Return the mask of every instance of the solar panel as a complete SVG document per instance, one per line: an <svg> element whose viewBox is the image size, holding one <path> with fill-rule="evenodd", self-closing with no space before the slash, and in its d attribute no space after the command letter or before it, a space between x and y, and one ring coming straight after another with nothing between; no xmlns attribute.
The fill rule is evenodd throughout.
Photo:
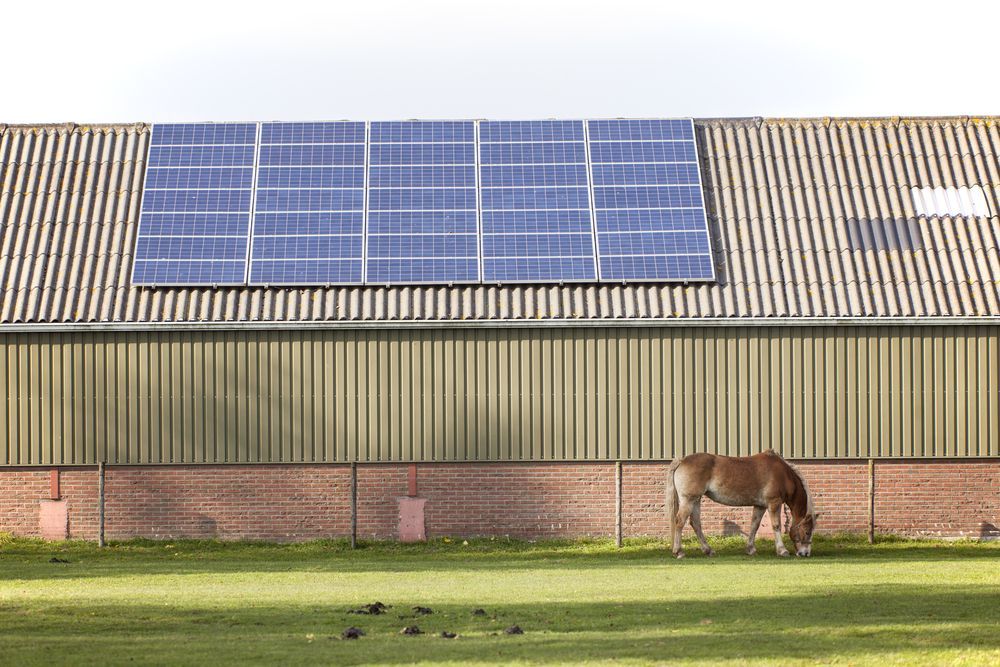
<svg viewBox="0 0 1000 667"><path fill-rule="evenodd" d="M249 282L253 284L358 284L362 282L366 129L364 122L330 122L296 123L274 122L262 124L261 130Z"/></svg>
<svg viewBox="0 0 1000 667"><path fill-rule="evenodd" d="M479 125L479 146L483 271L484 282L539 282L595 280L597 276L584 125L583 121L481 121Z"/></svg>
<svg viewBox="0 0 1000 667"><path fill-rule="evenodd" d="M475 157L475 125L473 121L398 121L370 123L367 210L366 283L431 283L474 282L479 280L478 226Z"/></svg>
<svg viewBox="0 0 1000 667"><path fill-rule="evenodd" d="M687 120L610 120L588 121L588 130L600 277L608 281L646 281L713 280L714 273L692 121Z"/></svg>
<svg viewBox="0 0 1000 667"><path fill-rule="evenodd" d="M688 120L302 122L167 124L153 127L133 268L133 283L150 285L273 284L277 285L561 282L580 281L695 281L715 278L693 124Z"/></svg>
<svg viewBox="0 0 1000 667"><path fill-rule="evenodd" d="M253 123L157 124L152 130L134 259L132 283L142 285L243 284L246 278L246 263L252 201L257 125Z"/></svg>

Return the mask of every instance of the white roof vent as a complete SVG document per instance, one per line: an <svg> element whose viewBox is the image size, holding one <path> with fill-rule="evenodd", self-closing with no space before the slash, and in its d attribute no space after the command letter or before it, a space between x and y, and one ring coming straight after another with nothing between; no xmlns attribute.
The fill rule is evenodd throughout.
<svg viewBox="0 0 1000 667"><path fill-rule="evenodd" d="M911 191L917 215L929 217L940 216L990 216L991 212L983 188L977 185L972 187L962 187L912 188Z"/></svg>

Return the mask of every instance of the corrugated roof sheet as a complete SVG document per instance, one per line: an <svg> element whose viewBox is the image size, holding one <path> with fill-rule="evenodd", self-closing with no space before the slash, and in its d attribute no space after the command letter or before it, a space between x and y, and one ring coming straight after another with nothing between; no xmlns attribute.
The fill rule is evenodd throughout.
<svg viewBox="0 0 1000 667"><path fill-rule="evenodd" d="M47 323L541 320L702 318L945 317L1000 316L999 218L916 218L910 187L982 186L994 212L1000 195L1000 118L953 118L916 119L725 119L696 121L718 282L709 284L523 286L150 289L129 284L149 125L77 126L0 126L0 324Z"/></svg>

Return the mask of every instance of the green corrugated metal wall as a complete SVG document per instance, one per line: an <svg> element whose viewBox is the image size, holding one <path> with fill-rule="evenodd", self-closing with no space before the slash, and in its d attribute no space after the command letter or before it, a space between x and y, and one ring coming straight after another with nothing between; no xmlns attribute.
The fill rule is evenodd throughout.
<svg viewBox="0 0 1000 667"><path fill-rule="evenodd" d="M803 327L241 331L74 333L12 333L0 335L0 376L6 396L0 407L0 465L139 463L666 459L702 449L737 456L770 447L796 458L1000 456L1000 327L974 327Z"/></svg>

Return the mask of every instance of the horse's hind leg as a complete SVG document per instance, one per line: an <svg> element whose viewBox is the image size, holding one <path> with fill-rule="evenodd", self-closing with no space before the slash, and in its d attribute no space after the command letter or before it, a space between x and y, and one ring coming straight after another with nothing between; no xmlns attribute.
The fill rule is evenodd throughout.
<svg viewBox="0 0 1000 667"><path fill-rule="evenodd" d="M783 542L781 528L781 521L780 510L783 503L779 502L770 504L768 508L769 513L773 530L777 555L785 557L790 555Z"/></svg>
<svg viewBox="0 0 1000 667"><path fill-rule="evenodd" d="M703 533L700 519L701 497L693 505L690 520L693 528L700 543L703 552L708 556L713 556L714 552L709 545Z"/></svg>
<svg viewBox="0 0 1000 667"><path fill-rule="evenodd" d="M681 546L683 529L692 513L695 502L700 502L700 499L693 501L690 497L679 496L679 502L677 515L672 538L672 552L678 558L684 558L684 553Z"/></svg>
<svg viewBox="0 0 1000 667"><path fill-rule="evenodd" d="M766 508L762 506L754 506L750 530L748 535L747 554L752 556L756 554L755 540L757 532L765 512Z"/></svg>

